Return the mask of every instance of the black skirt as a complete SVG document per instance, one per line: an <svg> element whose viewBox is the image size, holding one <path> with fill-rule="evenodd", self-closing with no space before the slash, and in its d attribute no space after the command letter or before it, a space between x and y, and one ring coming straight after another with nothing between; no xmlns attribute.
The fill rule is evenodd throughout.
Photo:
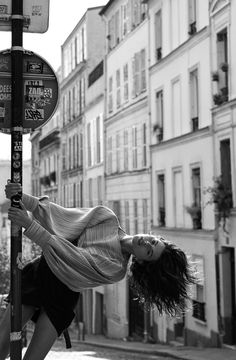
<svg viewBox="0 0 236 360"><path fill-rule="evenodd" d="M79 298L79 292L75 292L71 290L54 275L47 264L44 256L40 256L26 265L22 271L22 304L34 306L36 310L32 320L36 323L41 310L43 309L46 313L56 330L59 337L63 331L69 327L75 315L74 310Z"/></svg>

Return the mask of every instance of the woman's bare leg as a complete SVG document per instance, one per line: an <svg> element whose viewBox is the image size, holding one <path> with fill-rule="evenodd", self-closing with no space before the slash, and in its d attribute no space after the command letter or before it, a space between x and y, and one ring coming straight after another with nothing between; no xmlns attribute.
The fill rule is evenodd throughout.
<svg viewBox="0 0 236 360"><path fill-rule="evenodd" d="M35 326L34 332L30 343L24 356L23 360L43 360L47 354L50 350L58 336L57 332L47 315L43 310L40 315Z"/></svg>
<svg viewBox="0 0 236 360"><path fill-rule="evenodd" d="M11 317L11 307L10 303L7 307L6 311L5 311L0 323L0 360L5 360L9 353L10 347L10 333L11 329L10 324L11 320L10 315ZM30 320L35 311L35 308L31 306L22 305L22 327L24 327L26 323Z"/></svg>

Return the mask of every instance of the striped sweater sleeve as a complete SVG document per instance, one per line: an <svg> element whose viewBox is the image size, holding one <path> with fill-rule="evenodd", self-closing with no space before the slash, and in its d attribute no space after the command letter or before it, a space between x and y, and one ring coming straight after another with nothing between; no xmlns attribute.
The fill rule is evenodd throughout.
<svg viewBox="0 0 236 360"><path fill-rule="evenodd" d="M83 248L75 246L64 238L51 233L34 220L24 233L24 234L41 247L46 260L53 273L65 284L73 291L80 291L84 289L95 287L101 285L114 283L122 279L126 273L126 264L119 248L119 242L118 238L119 228L115 223L113 217L107 217L107 219L94 226L93 222L100 218L102 213L104 214L103 209L97 209L98 215L93 217L90 224L84 233L85 238L89 239L87 247ZM95 239L94 240L91 246L91 239Z"/></svg>

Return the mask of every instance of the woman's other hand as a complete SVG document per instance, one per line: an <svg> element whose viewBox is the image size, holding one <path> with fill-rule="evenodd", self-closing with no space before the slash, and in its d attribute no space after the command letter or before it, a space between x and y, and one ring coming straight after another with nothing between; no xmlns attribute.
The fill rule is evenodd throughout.
<svg viewBox="0 0 236 360"><path fill-rule="evenodd" d="M18 195L22 193L22 188L21 184L17 183L14 183L8 182L5 187L5 190L6 198L10 200L12 197L13 196Z"/></svg>
<svg viewBox="0 0 236 360"><path fill-rule="evenodd" d="M29 216L25 207L22 202L21 200L19 203L21 208L11 207L9 208L8 213L8 219L10 220L17 225L21 227L28 228L32 222L32 220Z"/></svg>

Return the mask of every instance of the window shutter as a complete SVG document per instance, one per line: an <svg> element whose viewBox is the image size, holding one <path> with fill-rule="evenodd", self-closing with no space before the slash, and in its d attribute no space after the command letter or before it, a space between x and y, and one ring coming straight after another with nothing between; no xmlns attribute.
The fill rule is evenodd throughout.
<svg viewBox="0 0 236 360"><path fill-rule="evenodd" d="M162 11L160 10L156 13L155 18L155 25L156 41L156 49L158 49L162 47Z"/></svg>
<svg viewBox="0 0 236 360"><path fill-rule="evenodd" d="M142 91L146 90L146 51L147 50L143 49L140 54L140 91Z"/></svg>
<svg viewBox="0 0 236 360"><path fill-rule="evenodd" d="M132 97L133 99L136 95L135 82L135 57L133 57L132 60Z"/></svg>
<svg viewBox="0 0 236 360"><path fill-rule="evenodd" d="M131 22L131 0L128 0L127 5L127 32L128 34L131 30L131 25L132 27Z"/></svg>

